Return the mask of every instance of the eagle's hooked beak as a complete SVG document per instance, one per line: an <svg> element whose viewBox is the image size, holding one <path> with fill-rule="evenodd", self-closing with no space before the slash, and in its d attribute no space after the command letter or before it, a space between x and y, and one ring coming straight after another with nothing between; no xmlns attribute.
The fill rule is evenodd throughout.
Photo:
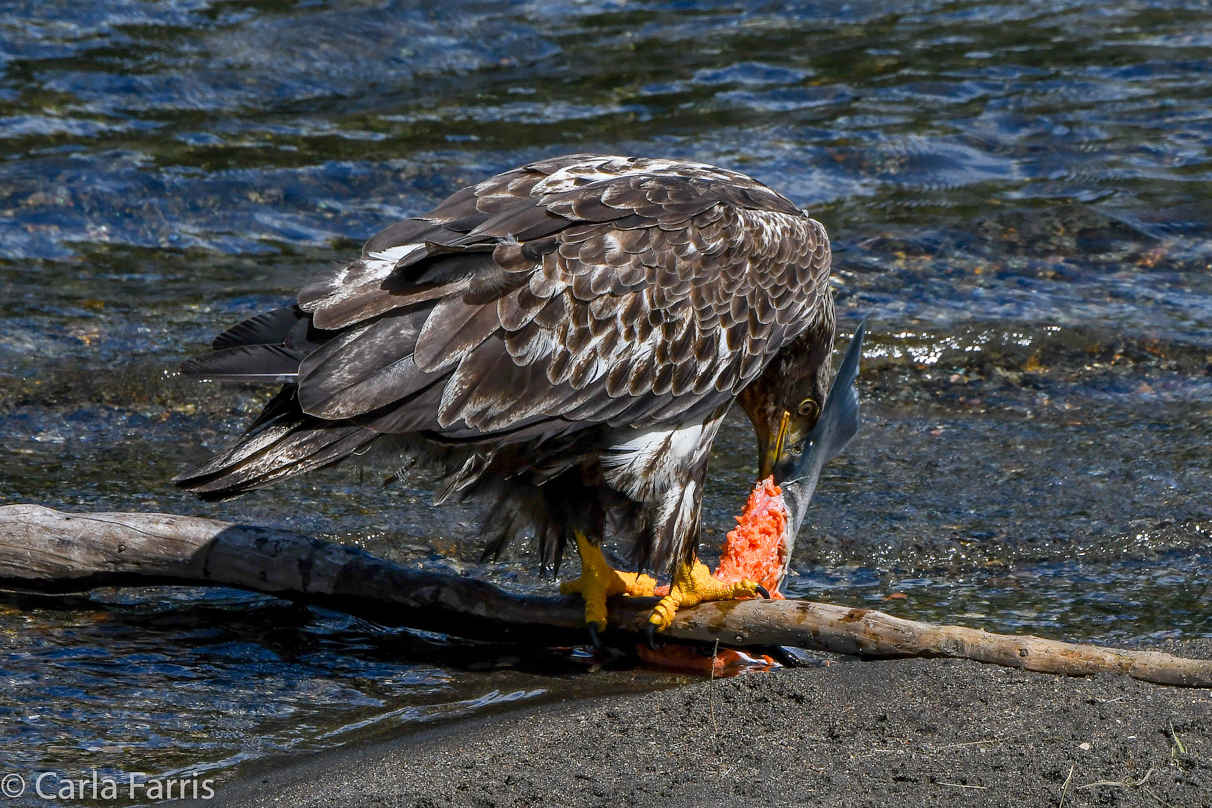
<svg viewBox="0 0 1212 808"><path fill-rule="evenodd" d="M776 472L784 472L786 463L780 464L779 460L783 460L788 453L786 449L786 443L791 416L789 411L784 410L781 417L779 427L773 439L768 444L760 462L758 479L763 480L774 475L776 485L780 480L781 475Z"/></svg>

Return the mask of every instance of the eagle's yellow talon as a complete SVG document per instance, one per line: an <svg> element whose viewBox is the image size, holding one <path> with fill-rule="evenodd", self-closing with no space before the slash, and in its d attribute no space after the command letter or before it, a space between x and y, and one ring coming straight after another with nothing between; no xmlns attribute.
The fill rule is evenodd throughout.
<svg viewBox="0 0 1212 808"><path fill-rule="evenodd" d="M657 582L650 576L638 573L616 571L607 563L599 546L591 544L584 535L578 533L574 536L581 560L582 570L579 579L562 582L560 586L561 595L580 594L585 601L585 622L596 626L600 632L607 626L607 611L606 602L609 597L620 594L632 596L653 596Z"/></svg>
<svg viewBox="0 0 1212 808"><path fill-rule="evenodd" d="M758 583L748 580L732 583L724 583L714 578L706 566L696 558L692 562L680 564L668 593L653 610L648 622L664 631L673 621L678 610L706 602L728 600L741 596L756 596L758 592Z"/></svg>

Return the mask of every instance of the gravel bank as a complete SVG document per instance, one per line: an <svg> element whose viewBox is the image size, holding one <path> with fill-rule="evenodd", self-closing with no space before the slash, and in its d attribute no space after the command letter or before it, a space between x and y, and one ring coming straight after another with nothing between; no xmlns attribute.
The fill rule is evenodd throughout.
<svg viewBox="0 0 1212 808"><path fill-rule="evenodd" d="M234 806L605 806L609 805L720 806L763 804L829 806L1057 806L1065 790L1065 806L1212 806L1212 691L1162 687L1111 676L1071 679L953 660L897 660L850 663L700 682L669 691L544 706L365 747L347 748L230 784L210 804ZM1172 652L1212 659L1212 639L1167 645Z"/></svg>

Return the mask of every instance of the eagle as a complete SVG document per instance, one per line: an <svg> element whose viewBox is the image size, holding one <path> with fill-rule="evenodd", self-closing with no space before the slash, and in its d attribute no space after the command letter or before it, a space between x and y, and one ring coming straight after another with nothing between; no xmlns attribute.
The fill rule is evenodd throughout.
<svg viewBox="0 0 1212 808"><path fill-rule="evenodd" d="M174 480L206 499L226 499L374 450L401 464L420 462L432 469L436 501L479 496L487 505L482 522L486 558L496 558L515 537L535 540L542 569L556 574L570 538L580 554L582 575L560 588L584 596L586 621L594 640L606 626L606 599L614 594L652 595L656 581L645 570L671 578L671 589L651 615L650 635L668 626L678 609L698 602L764 594L754 581L719 584L697 559L701 505L713 440L731 406L738 401L757 432L759 480L789 475L818 417L828 389L835 327L829 238L823 226L781 194L745 174L699 162L577 153L530 163L457 191L429 212L391 225L366 242L359 257L310 279L292 303L241 322L213 339L211 352L183 362L182 373L203 378L282 385L234 446ZM631 573L611 568L600 549L608 537L631 549Z"/></svg>

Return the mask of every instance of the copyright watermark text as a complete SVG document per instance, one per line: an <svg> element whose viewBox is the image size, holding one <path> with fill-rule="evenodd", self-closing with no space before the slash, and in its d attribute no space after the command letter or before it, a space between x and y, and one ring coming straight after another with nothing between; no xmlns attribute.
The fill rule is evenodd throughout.
<svg viewBox="0 0 1212 808"><path fill-rule="evenodd" d="M143 773L133 772L115 776L104 775L93 769L83 776L74 777L59 772L45 771L26 774L8 773L0 775L0 796L11 799L28 796L48 801L105 800L129 800L142 799L153 801L176 799L194 799L209 800L215 795L213 778L202 779L195 775L176 777L151 777Z"/></svg>

